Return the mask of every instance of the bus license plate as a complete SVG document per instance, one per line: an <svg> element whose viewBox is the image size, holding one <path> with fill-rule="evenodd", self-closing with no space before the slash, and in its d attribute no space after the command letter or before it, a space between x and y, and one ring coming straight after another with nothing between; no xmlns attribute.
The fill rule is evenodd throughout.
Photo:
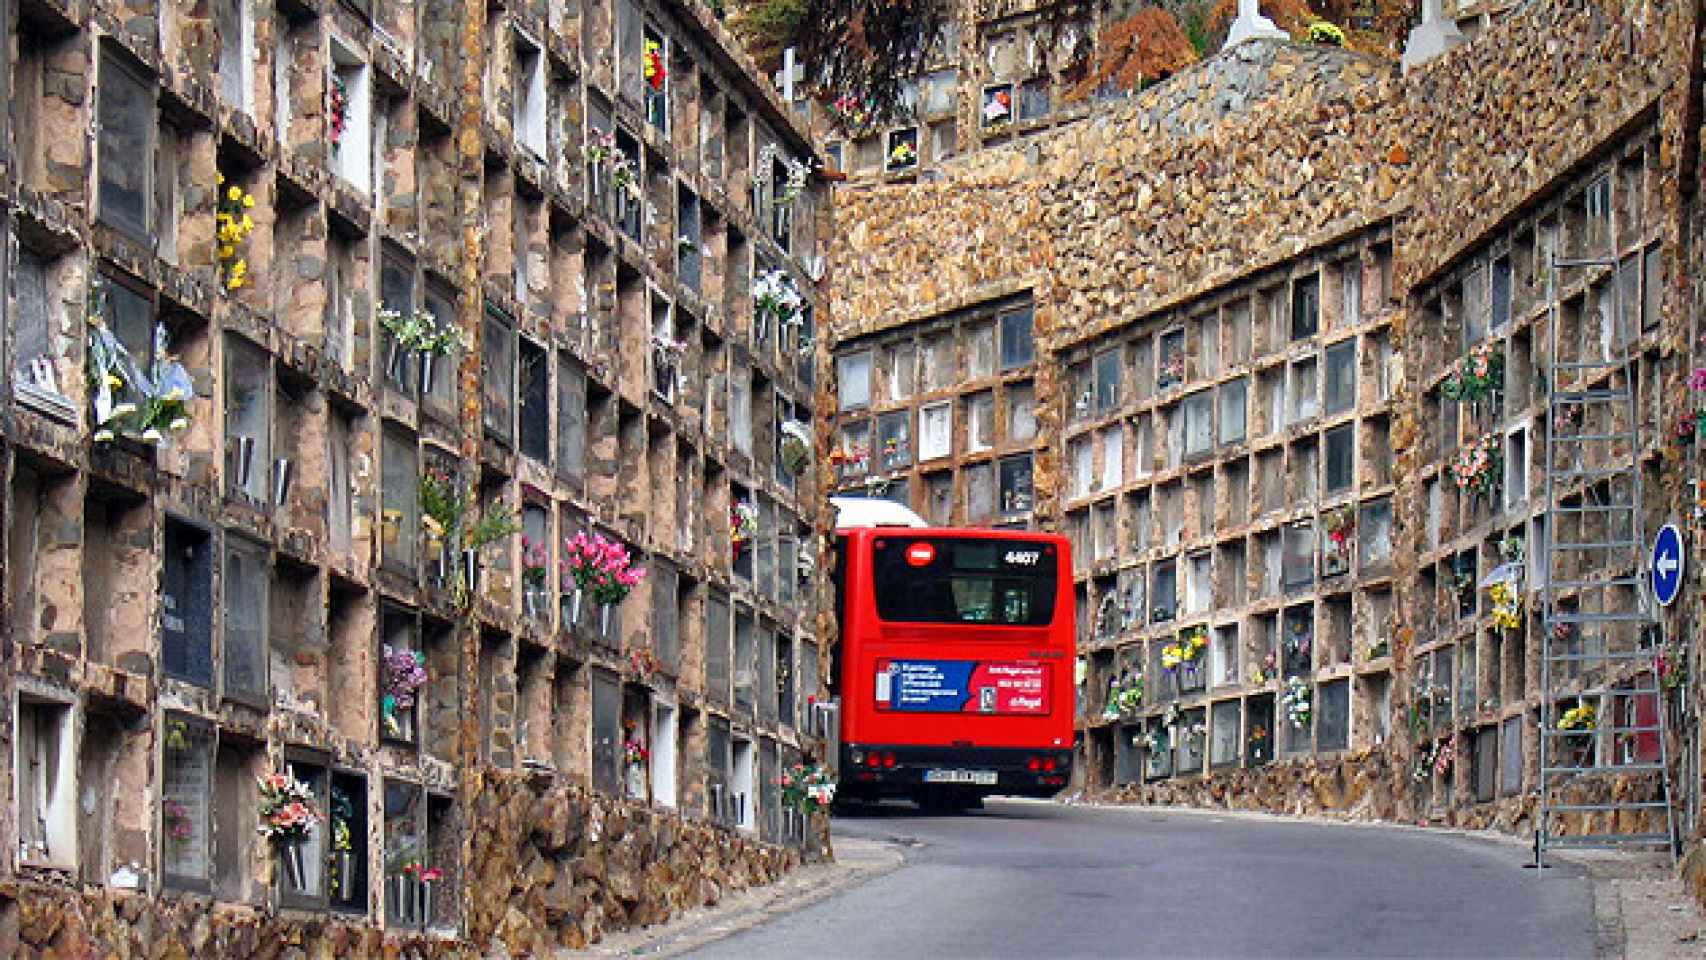
<svg viewBox="0 0 1706 960"><path fill-rule="evenodd" d="M983 770L931 769L925 772L924 779L926 783L953 783L983 785L994 785L998 782L996 771Z"/></svg>

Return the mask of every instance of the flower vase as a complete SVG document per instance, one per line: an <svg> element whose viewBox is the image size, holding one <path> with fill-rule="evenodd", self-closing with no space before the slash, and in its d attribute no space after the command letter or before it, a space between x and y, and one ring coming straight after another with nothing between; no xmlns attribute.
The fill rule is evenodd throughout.
<svg viewBox="0 0 1706 960"><path fill-rule="evenodd" d="M339 851L334 854L331 866L332 873L335 880L332 886L335 897L347 900L352 899L354 893L350 888L354 881L354 865L353 854L349 851Z"/></svg>
<svg viewBox="0 0 1706 960"><path fill-rule="evenodd" d="M426 546L427 553L432 558L431 579L436 586L442 587L447 583L453 563L450 556L450 551L442 539L429 537Z"/></svg>
<svg viewBox="0 0 1706 960"><path fill-rule="evenodd" d="M419 380L421 396L426 396L432 393L434 378L435 356L432 352L420 351L420 376Z"/></svg>
<svg viewBox="0 0 1706 960"><path fill-rule="evenodd" d="M386 367L386 377L395 384L401 385L406 355L395 337L389 339Z"/></svg>
<svg viewBox="0 0 1706 960"><path fill-rule="evenodd" d="M280 856L289 890L293 893L305 893L305 880L306 874L303 856L303 840L286 840L280 844Z"/></svg>
<svg viewBox="0 0 1706 960"><path fill-rule="evenodd" d="M599 609L600 611L600 636L610 640L611 637L611 630L612 608L610 604L601 604Z"/></svg>
<svg viewBox="0 0 1706 960"><path fill-rule="evenodd" d="M582 591L577 587L572 593L570 601L568 624L573 625L579 623L582 604Z"/></svg>
<svg viewBox="0 0 1706 960"><path fill-rule="evenodd" d="M255 438L246 436L236 438L236 446L234 468L233 485L240 490L245 489L249 486L252 473L256 444Z"/></svg>
<svg viewBox="0 0 1706 960"><path fill-rule="evenodd" d="M1561 738L1563 749L1567 762L1565 766L1579 768L1591 766L1593 761L1593 734L1585 732L1571 735Z"/></svg>
<svg viewBox="0 0 1706 960"><path fill-rule="evenodd" d="M1185 692L1200 692L1204 687L1203 678L1199 663L1195 661L1188 661L1183 667L1180 684L1181 690Z"/></svg>
<svg viewBox="0 0 1706 960"><path fill-rule="evenodd" d="M469 598L472 599L478 592L480 567L478 550L466 549L461 552L462 578Z"/></svg>
<svg viewBox="0 0 1706 960"><path fill-rule="evenodd" d="M529 619L539 620L545 617L545 612L548 608L544 591L539 588L529 588L524 591L524 603L526 615Z"/></svg>
<svg viewBox="0 0 1706 960"><path fill-rule="evenodd" d="M629 763L625 771L625 789L628 799L641 800L646 799L644 769L640 764Z"/></svg>
<svg viewBox="0 0 1706 960"><path fill-rule="evenodd" d="M418 897L418 922L423 925L430 924L433 918L432 907L432 896L433 884L429 882L422 882L417 885Z"/></svg>

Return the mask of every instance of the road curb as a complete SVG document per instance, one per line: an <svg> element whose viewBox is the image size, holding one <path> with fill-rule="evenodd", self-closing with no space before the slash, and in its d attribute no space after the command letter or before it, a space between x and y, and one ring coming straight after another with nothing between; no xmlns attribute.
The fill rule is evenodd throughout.
<svg viewBox="0 0 1706 960"><path fill-rule="evenodd" d="M802 867L775 883L742 891L713 906L695 909L660 926L613 935L584 951L560 952L560 957L679 956L820 902L901 868L906 860L901 844L847 837L835 837L836 859L832 863Z"/></svg>

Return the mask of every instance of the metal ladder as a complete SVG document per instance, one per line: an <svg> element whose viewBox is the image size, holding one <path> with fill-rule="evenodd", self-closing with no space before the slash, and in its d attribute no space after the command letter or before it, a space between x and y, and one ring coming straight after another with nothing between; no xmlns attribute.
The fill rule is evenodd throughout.
<svg viewBox="0 0 1706 960"><path fill-rule="evenodd" d="M1646 545L1642 530L1641 435L1632 345L1637 335L1626 326L1616 259L1553 259L1549 275L1549 410L1545 441L1545 511L1541 706L1539 737L1539 809L1535 837L1535 864L1542 867L1547 848L1665 845L1675 859L1676 822L1671 796L1665 707L1656 664L1658 623L1646 576ZM1610 268L1611 330L1594 351L1580 331L1561 331L1557 289L1560 270ZM1595 708L1592 731L1559 729L1564 713L1586 705ZM1614 781L1626 777L1648 778L1657 773L1658 795ZM1639 758L1642 738L1657 737L1657 761Z"/></svg>

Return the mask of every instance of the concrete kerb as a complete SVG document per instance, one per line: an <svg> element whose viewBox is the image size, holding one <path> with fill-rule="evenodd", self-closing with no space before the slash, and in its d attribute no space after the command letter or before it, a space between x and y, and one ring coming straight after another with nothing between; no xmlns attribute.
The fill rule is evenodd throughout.
<svg viewBox="0 0 1706 960"><path fill-rule="evenodd" d="M584 951L559 951L559 957L680 956L705 945L752 928L774 918L817 903L899 868L905 861L901 846L889 842L841 836L834 837L834 862L802 866L775 883L731 894L713 906L698 908L659 926L612 935Z"/></svg>

